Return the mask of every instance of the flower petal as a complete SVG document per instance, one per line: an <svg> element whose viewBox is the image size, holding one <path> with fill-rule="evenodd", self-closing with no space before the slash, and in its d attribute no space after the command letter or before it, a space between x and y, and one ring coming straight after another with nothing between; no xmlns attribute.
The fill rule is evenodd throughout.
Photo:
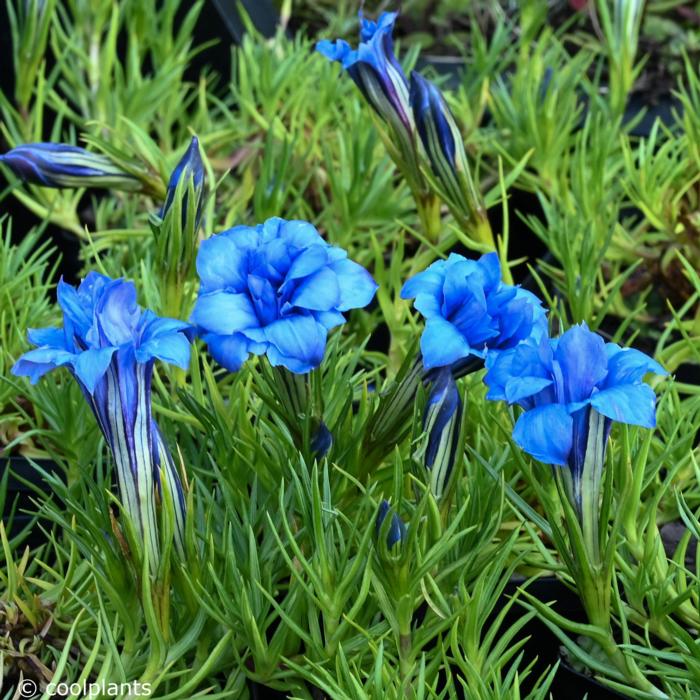
<svg viewBox="0 0 700 700"><path fill-rule="evenodd" d="M182 333L187 336L191 336L192 330L192 326L187 322L176 319L156 316L152 311L146 310L143 314L141 320L142 329L140 339L141 343L167 335Z"/></svg>
<svg viewBox="0 0 700 700"><path fill-rule="evenodd" d="M28 338L31 343L37 346L46 346L59 349L71 350L71 348L66 347L64 330L61 328L43 328L39 329L28 329Z"/></svg>
<svg viewBox="0 0 700 700"><path fill-rule="evenodd" d="M248 227L236 227L240 230L241 238L237 234L235 229L206 239L200 245L196 261L196 268L202 284L202 291L206 293L224 288L230 291L241 292L245 289L247 270L244 264L251 238L256 238L257 234Z"/></svg>
<svg viewBox="0 0 700 700"><path fill-rule="evenodd" d="M192 321L207 332L219 335L226 335L236 333L250 327L259 327L259 322L252 304L247 295L218 291L199 296L195 304L192 316Z"/></svg>
<svg viewBox="0 0 700 700"><path fill-rule="evenodd" d="M450 258L446 267L443 286L444 302L444 309L445 315L449 315L464 305L466 300L486 311L486 305L483 282L479 273L479 269L474 261L465 259L455 255Z"/></svg>
<svg viewBox="0 0 700 700"><path fill-rule="evenodd" d="M213 333L209 333L202 336L207 345L210 354L216 362L229 371L233 372L238 371L249 355L249 347L252 343L241 334L227 335L218 335Z"/></svg>
<svg viewBox="0 0 700 700"><path fill-rule="evenodd" d="M351 47L346 41L342 40L331 41L323 39L316 44L316 50L327 58L333 61L338 61L342 63L348 53L352 51Z"/></svg>
<svg viewBox="0 0 700 700"><path fill-rule="evenodd" d="M621 384L626 384L641 381L645 374L652 373L664 376L668 374L660 364L645 354L633 348L623 348L613 343L607 343L606 348L608 356L608 375L603 385L606 388Z"/></svg>
<svg viewBox="0 0 700 700"><path fill-rule="evenodd" d="M275 217L265 222L265 228L277 226L279 227L277 235L285 241L289 247L290 246L302 249L317 245L327 246L328 245L321 236L316 228L311 223L301 220L290 220L288 221Z"/></svg>
<svg viewBox="0 0 700 700"><path fill-rule="evenodd" d="M517 403L528 397L535 395L553 384L553 380L547 378L532 376L513 376L508 379L505 388L505 395L506 399L509 404Z"/></svg>
<svg viewBox="0 0 700 700"><path fill-rule="evenodd" d="M328 330L343 324L347 321L341 312L330 310L332 311L321 311L314 314L316 320L324 326Z"/></svg>
<svg viewBox="0 0 700 700"><path fill-rule="evenodd" d="M348 259L343 259L333 263L331 269L336 273L340 290L340 299L336 309L341 312L357 308L363 308L371 302L378 288L377 284L368 271L357 263Z"/></svg>
<svg viewBox="0 0 700 700"><path fill-rule="evenodd" d="M146 342L141 344L136 350L136 359L140 362L146 362L153 358L159 359L166 362L174 364L183 369L187 369L189 365L190 351L190 342L184 334L180 333L172 333L170 334L157 336Z"/></svg>
<svg viewBox="0 0 700 700"><path fill-rule="evenodd" d="M653 428L656 424L656 397L652 388L648 384L641 383L637 384L624 384L605 389L593 395L590 402L591 406L604 416L616 421L648 428Z"/></svg>
<svg viewBox="0 0 700 700"><path fill-rule="evenodd" d="M95 309L95 315L102 337L112 345L117 346L133 340L135 330L141 314L136 299L136 288L132 281L116 280L109 284L97 302Z"/></svg>
<svg viewBox="0 0 700 700"><path fill-rule="evenodd" d="M400 295L402 299L409 299L417 297L418 294L427 294L438 298L442 298L442 288L444 280L444 273L445 261L440 260L434 263L425 270L417 274L405 282L401 291Z"/></svg>
<svg viewBox="0 0 700 700"><path fill-rule="evenodd" d="M383 500L380 504L375 523L375 530L378 537L380 533L384 522L389 515L390 521L388 527L386 542L388 548L391 549L395 545L406 537L407 531L406 526L397 514L392 509L388 501Z"/></svg>
<svg viewBox="0 0 700 700"><path fill-rule="evenodd" d="M329 268L324 268L301 281L291 298L291 303L296 307L319 311L327 311L336 308L340 301L340 288L338 275Z"/></svg>
<svg viewBox="0 0 700 700"><path fill-rule="evenodd" d="M566 465L572 446L573 420L564 407L558 404L550 404L527 411L520 416L513 431L513 439L524 451L543 463L555 465Z"/></svg>
<svg viewBox="0 0 700 700"><path fill-rule="evenodd" d="M112 357L117 350L114 346L100 349L89 349L77 354L72 364L76 376L85 387L88 392L92 394L95 390L96 384L105 374L110 364Z"/></svg>
<svg viewBox="0 0 700 700"><path fill-rule="evenodd" d="M276 319L278 315L278 301L275 289L269 280L266 278L250 274L247 280L249 298L260 325L266 325Z"/></svg>
<svg viewBox="0 0 700 700"><path fill-rule="evenodd" d="M497 287L501 281L501 271L500 262L497 252L483 254L477 263L483 276L483 287L487 290Z"/></svg>
<svg viewBox="0 0 700 700"><path fill-rule="evenodd" d="M85 334L92 324L92 308L87 309L84 301L73 286L65 283L61 277L57 287L57 299L59 306L63 312L65 320L70 322L70 325L76 329L81 336Z"/></svg>
<svg viewBox="0 0 700 700"><path fill-rule="evenodd" d="M448 365L470 354L470 346L464 338L454 326L442 318L434 318L427 321L425 329L421 337L420 344L425 369Z"/></svg>
<svg viewBox="0 0 700 700"><path fill-rule="evenodd" d="M426 320L435 317L442 317L442 299L434 295L427 293L420 293L415 296L414 307Z"/></svg>
<svg viewBox="0 0 700 700"><path fill-rule="evenodd" d="M483 379L488 388L487 397L490 400L506 400L506 385L513 375L513 365L515 358L515 349L501 352L489 352L486 356L485 362L486 372Z"/></svg>
<svg viewBox="0 0 700 700"><path fill-rule="evenodd" d="M55 368L69 364L71 364L75 356L71 353L65 350L43 347L28 352L21 356L11 369L12 374L16 376L25 376L29 377L32 384L36 383L40 377Z"/></svg>
<svg viewBox="0 0 700 700"><path fill-rule="evenodd" d="M601 336L591 331L586 326L573 326L560 337L555 353L555 358L558 362L563 376L563 387L564 396L560 399L569 403L579 402L590 398L595 386L605 378L607 373L607 358L605 350L605 344Z"/></svg>
<svg viewBox="0 0 700 700"><path fill-rule="evenodd" d="M301 252L293 261L286 275L286 280L290 280L299 279L314 274L328 264L328 249L326 245L312 245Z"/></svg>
<svg viewBox="0 0 700 700"><path fill-rule="evenodd" d="M325 350L327 330L311 316L294 316L276 321L265 328L265 336L271 346L268 350L268 356L272 365L281 364L294 372L301 373L308 371L321 363Z"/></svg>

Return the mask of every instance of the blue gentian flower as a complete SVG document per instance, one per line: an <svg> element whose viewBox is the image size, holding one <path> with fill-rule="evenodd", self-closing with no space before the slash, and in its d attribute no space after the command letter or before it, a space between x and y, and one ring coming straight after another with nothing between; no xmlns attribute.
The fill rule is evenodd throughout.
<svg viewBox="0 0 700 700"><path fill-rule="evenodd" d="M250 354L266 355L273 366L282 366L295 373L306 373L320 364L324 354L328 330L345 322L344 311L365 306L374 298L377 285L365 269L347 258L346 252L325 242L313 225L304 221L289 221L273 218L254 227L237 226L202 242L197 258L197 269L202 283L192 318L215 360L230 371L237 371Z"/></svg>
<svg viewBox="0 0 700 700"><path fill-rule="evenodd" d="M646 373L666 374L665 370L655 361L640 351L606 342L583 324L571 328L557 339L528 340L487 360L487 372L484 379L489 388L487 398L520 405L525 409L515 425L513 438L520 447L538 460L551 465L569 465L576 483L580 478L585 462L591 419L601 415L600 437L603 441L602 452L613 421L650 428L655 426L655 392L642 379Z"/></svg>
<svg viewBox="0 0 700 700"><path fill-rule="evenodd" d="M55 188L79 188L83 187L116 189L130 191L142 190L142 184L138 178L124 171L112 162L107 156L93 153L76 146L59 143L31 143L21 145L0 156L0 162L8 166L15 175L27 183Z"/></svg>
<svg viewBox="0 0 700 700"><path fill-rule="evenodd" d="M181 321L159 317L137 305L135 288L132 282L112 279L91 271L77 289L61 280L58 286L58 303L63 312L64 327L29 330L29 339L37 348L25 353L12 368L14 375L30 377L32 384L51 369L66 366L78 382L95 416L114 457L122 504L132 520L155 568L158 558L158 537L155 512L155 493L161 486L161 470L169 487L175 508L176 543L181 551L185 509L181 484L172 459L151 415L151 378L156 358L186 369L189 363L189 325Z"/></svg>
<svg viewBox="0 0 700 700"><path fill-rule="evenodd" d="M394 54L392 34L397 12L382 13L376 22L365 19L360 11L360 42L357 49L353 49L343 40L330 41L322 40L316 46L317 50L328 58L341 64L379 116L391 126L409 143L414 142L414 128L409 99L408 82Z"/></svg>
<svg viewBox="0 0 700 700"><path fill-rule="evenodd" d="M495 352L512 347L530 336L540 337L546 333L547 324L545 312L538 298L526 290L502 283L499 259L497 253L489 253L476 260L471 260L457 254L451 254L448 259L438 261L406 282L400 296L405 299L415 298L414 307L426 318L426 326L420 341L424 367L429 370L436 367L451 366L469 355L484 358L487 352Z"/></svg>
<svg viewBox="0 0 700 700"><path fill-rule="evenodd" d="M387 516L390 516L390 522L386 542L388 548L391 549L398 543L405 539L407 531L406 526L399 516L392 509L388 501L382 500L380 504L376 520L375 527L377 535L379 535L383 524Z"/></svg>
<svg viewBox="0 0 700 700"><path fill-rule="evenodd" d="M171 174L168 185L165 201L160 213L160 217L164 218L171 207L180 181L185 177L185 185L187 188L187 178L191 178L196 198L196 209L195 228L199 226L204 189L204 167L199 148L199 143L197 137L193 136L187 150ZM186 190L184 194L182 217L186 221L187 193Z"/></svg>
<svg viewBox="0 0 700 700"><path fill-rule="evenodd" d="M456 458L459 440L462 412L462 401L450 367L444 367L438 370L433 380L424 415L424 429L427 434L427 443L424 456L424 465L430 474L430 484L431 490L436 499L442 498L447 489Z"/></svg>

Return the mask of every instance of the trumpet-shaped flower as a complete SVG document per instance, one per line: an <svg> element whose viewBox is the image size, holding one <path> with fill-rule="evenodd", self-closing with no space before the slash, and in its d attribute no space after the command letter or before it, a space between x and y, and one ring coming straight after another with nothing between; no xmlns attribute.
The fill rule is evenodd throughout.
<svg viewBox="0 0 700 700"><path fill-rule="evenodd" d="M143 188L139 179L121 169L106 156L89 152L83 148L61 143L31 143L21 145L0 156L0 162L8 166L15 175L27 183L55 188L75 188L86 187L137 191Z"/></svg>
<svg viewBox="0 0 700 700"><path fill-rule="evenodd" d="M15 375L28 376L33 383L50 370L65 366L77 380L95 416L114 457L122 504L130 516L154 567L158 557L158 537L155 513L155 492L162 487L161 472L169 488L175 509L176 542L181 550L184 519L184 500L179 478L171 457L152 417L150 395L153 366L156 359L187 368L189 360L189 324L169 318L161 318L137 305L135 288L132 282L115 280L91 271L77 289L61 281L58 287L58 302L63 312L64 327L29 330L29 339L37 348L25 353L11 369Z"/></svg>
<svg viewBox="0 0 700 700"><path fill-rule="evenodd" d="M369 103L382 119L396 131L411 151L414 140L414 125L410 107L408 82L399 63L394 55L392 33L397 13L381 13L378 21L366 20L360 12L360 42L357 49L352 49L348 43L343 40L329 41L324 39L317 44L317 50L329 59L339 62L348 73Z"/></svg>
<svg viewBox="0 0 700 700"><path fill-rule="evenodd" d="M347 258L346 252L325 242L311 223L273 218L255 227L237 226L202 242L197 259L197 269L202 283L192 318L215 360L231 371L237 371L250 354L266 355L273 366L283 366L295 373L305 373L318 366L323 358L328 330L345 322L344 311L365 306L373 299L377 285L365 269Z"/></svg>
<svg viewBox="0 0 700 700"><path fill-rule="evenodd" d="M532 336L539 338L546 333L547 322L545 312L538 298L526 290L502 283L498 254L490 253L475 261L452 253L447 260L438 261L406 282L400 296L405 299L413 298L415 308L426 318L426 326L420 341L424 367L429 370L436 367L450 366L469 355L484 358L487 353L507 349Z"/></svg>
<svg viewBox="0 0 700 700"><path fill-rule="evenodd" d="M646 373L666 374L665 370L655 361L640 351L606 342L584 325L572 327L557 339L530 340L487 360L487 371L484 381L489 386L488 398L522 406L525 410L516 423L513 434L514 441L528 453L544 463L570 466L576 483L584 469L591 419L601 415L600 437L603 441L603 449L613 421L650 428L655 427L655 395L653 389L641 380Z"/></svg>

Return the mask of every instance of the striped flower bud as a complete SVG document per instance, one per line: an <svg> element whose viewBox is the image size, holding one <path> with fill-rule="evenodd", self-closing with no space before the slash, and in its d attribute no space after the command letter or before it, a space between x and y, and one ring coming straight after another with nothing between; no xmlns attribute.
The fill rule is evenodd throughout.
<svg viewBox="0 0 700 700"><path fill-rule="evenodd" d="M451 210L459 212L465 219L472 219L485 208L474 185L466 155L462 136L451 112L440 90L433 84L414 71L411 75L410 96L411 106L418 134L427 156L433 173Z"/></svg>
<svg viewBox="0 0 700 700"><path fill-rule="evenodd" d="M182 220L186 222L188 201L187 203L189 182L191 181L195 194L195 229L198 228L203 201L204 189L204 168L199 149L199 143L197 137L193 136L188 148L170 176L165 201L159 216L163 219L171 208L177 192L179 183L183 182L184 188L182 196Z"/></svg>
<svg viewBox="0 0 700 700"><path fill-rule="evenodd" d="M375 526L377 536L380 535L385 519L390 515L390 523L388 527L386 542L389 549L391 549L398 543L405 539L407 533L406 526L401 519L393 510L387 500L383 500L380 504Z"/></svg>
<svg viewBox="0 0 700 700"><path fill-rule="evenodd" d="M424 466L430 473L430 488L436 499L440 500L446 492L456 459L459 441L462 413L462 402L450 367L444 367L436 375L429 395L424 417L424 429L427 434L427 442L424 455Z"/></svg>
<svg viewBox="0 0 700 700"><path fill-rule="evenodd" d="M0 156L0 163L5 164L18 177L26 183L54 188L95 188L131 191L138 191L142 189L142 182L135 176L123 170L105 155L92 153L80 147L58 143L32 143L20 145Z"/></svg>

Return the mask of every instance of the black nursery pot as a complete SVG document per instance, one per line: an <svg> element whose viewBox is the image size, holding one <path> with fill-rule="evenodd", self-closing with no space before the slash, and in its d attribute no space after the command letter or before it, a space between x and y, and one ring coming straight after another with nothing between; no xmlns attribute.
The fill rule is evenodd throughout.
<svg viewBox="0 0 700 700"><path fill-rule="evenodd" d="M288 693L276 690L254 681L248 680L248 687L251 700L285 700L290 696Z"/></svg>
<svg viewBox="0 0 700 700"><path fill-rule="evenodd" d="M552 696L570 699L587 698L587 700L617 700L625 697L598 682L593 678L574 669L562 658L552 689Z"/></svg>
<svg viewBox="0 0 700 700"><path fill-rule="evenodd" d="M62 475L62 472L52 460L37 460L33 463L22 457L0 458L0 480L9 471L7 490L2 517L3 522L8 530L7 534L10 539L16 537L35 520L34 524L26 535L23 543L33 548L45 543L46 539L45 533L39 525L42 520L36 520L37 506L35 502L38 496L36 487L47 493L53 494L42 473L37 470L35 464L41 469L47 472ZM10 521L10 516L14 507L14 515ZM32 488L29 484L33 484L36 488Z"/></svg>
<svg viewBox="0 0 700 700"><path fill-rule="evenodd" d="M559 666L551 687L552 698L580 699L613 700L624 697L599 683L592 677L579 672L572 668L563 656L561 643L557 636L536 616L520 632L518 639L528 638L523 648L524 658L522 666L534 660L534 664L530 673L521 684L521 691L524 696L533 689L534 681L559 661ZM586 616L578 596L555 577L544 577L531 582L526 589L528 593L544 603L551 604L552 609L561 615L578 622L586 622ZM502 598L504 606L524 583L522 579L512 579L505 588ZM510 609L504 622L505 627L514 624L523 614L523 608L516 603ZM494 616L501 611L497 607Z"/></svg>

